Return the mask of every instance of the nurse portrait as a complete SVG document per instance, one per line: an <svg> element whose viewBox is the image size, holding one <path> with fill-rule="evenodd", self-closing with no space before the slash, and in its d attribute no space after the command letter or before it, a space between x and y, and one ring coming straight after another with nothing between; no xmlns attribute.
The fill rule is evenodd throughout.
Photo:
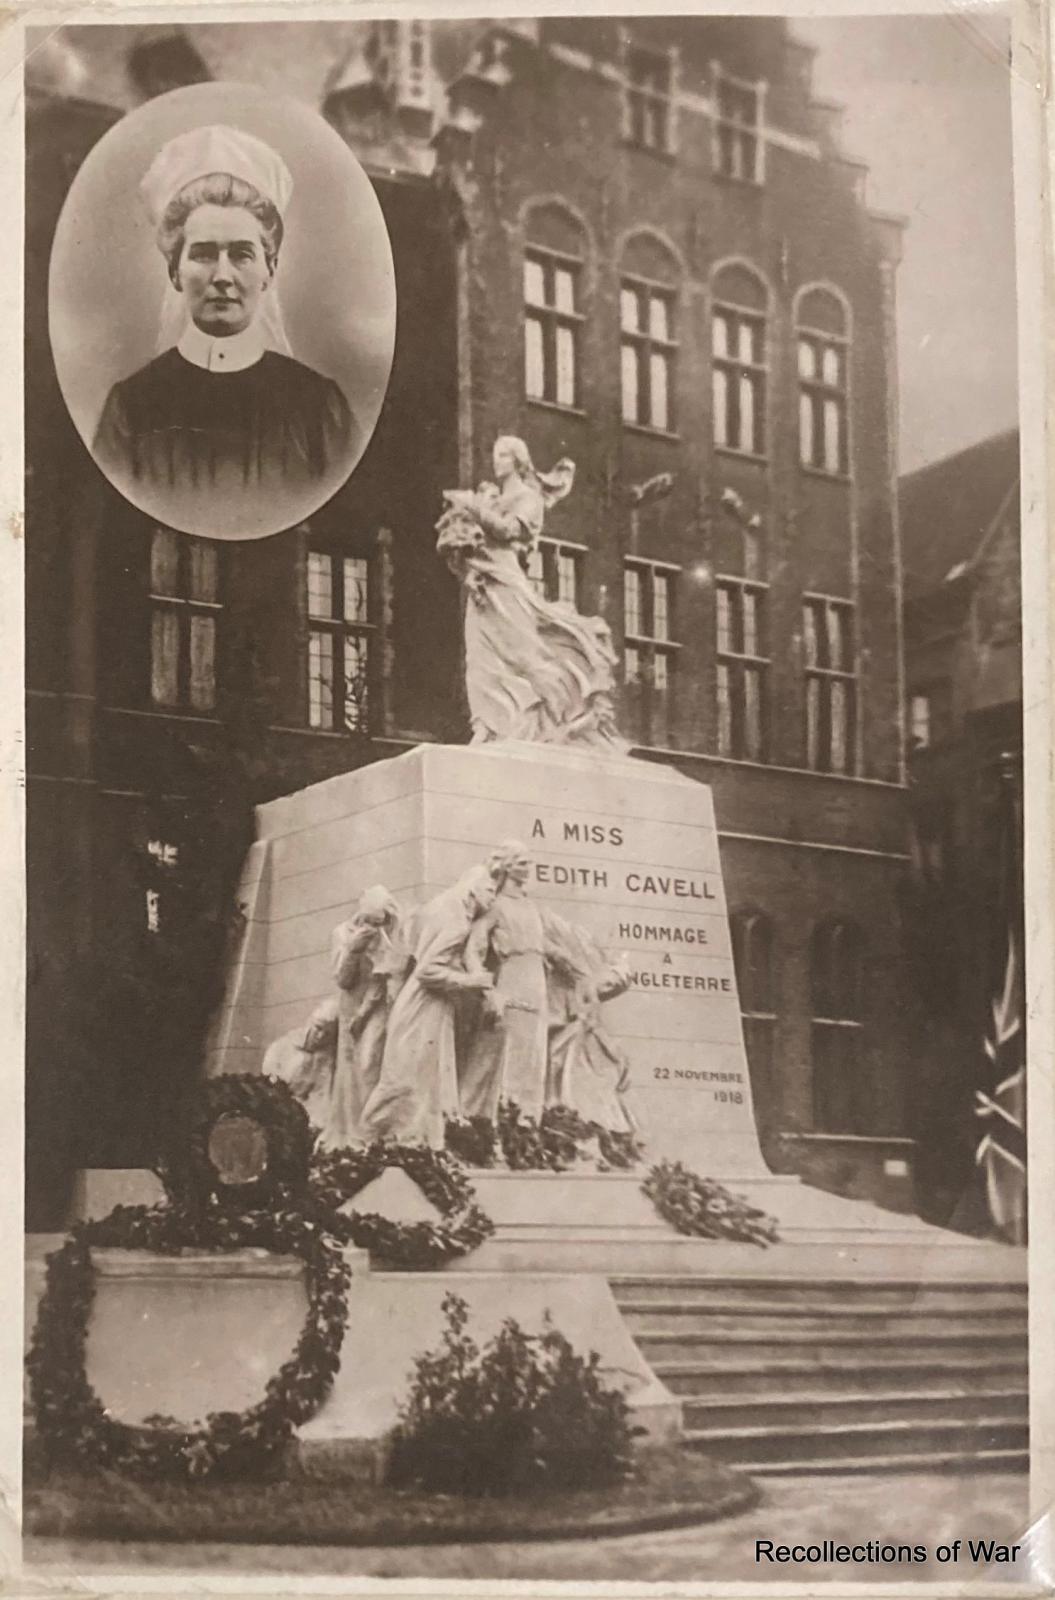
<svg viewBox="0 0 1055 1600"><path fill-rule="evenodd" d="M375 369L372 388L353 349L339 349L342 331L353 348L364 273L337 278L312 317L301 287L299 321L325 366L305 357L290 332L284 306L297 184L278 144L231 122L209 120L159 141L136 184L153 251L154 354L115 375L103 396L96 395L97 420L77 405L82 389L62 384L71 410L98 466L121 493L160 522L186 532L222 538L256 538L293 525L315 510L346 481L370 439L384 385ZM383 219L362 169L358 231L380 231L377 266L392 268ZM62 381L65 367L56 342L56 364ZM162 98L196 97L193 89ZM301 213L299 226L310 226L310 214ZM61 221L54 259L63 245ZM333 304L338 291L348 304ZM52 305L57 299L53 265ZM142 296L134 297L142 320Z"/></svg>

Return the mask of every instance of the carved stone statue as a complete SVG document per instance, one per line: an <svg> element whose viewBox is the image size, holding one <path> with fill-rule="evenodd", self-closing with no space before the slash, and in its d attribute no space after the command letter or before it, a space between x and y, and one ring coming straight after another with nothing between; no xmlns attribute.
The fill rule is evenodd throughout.
<svg viewBox="0 0 1055 1600"><path fill-rule="evenodd" d="M496 1123L502 1102L515 1102L523 1117L538 1120L547 1106L564 1105L611 1132L632 1132L635 1125L623 1101L629 1078L628 1061L602 1024L601 1004L628 988L629 980L584 930L529 898L532 855L522 841L506 840L456 882L403 921L389 890L378 884L361 894L352 916L333 930L331 967L339 992L318 1005L306 1024L275 1040L264 1057L264 1072L284 1080L305 1106L324 1147L335 1148L381 1139L444 1148L447 1119L481 1117Z"/></svg>
<svg viewBox="0 0 1055 1600"><path fill-rule="evenodd" d="M465 622L466 681L474 743L517 740L599 748L617 754L626 748L616 729L613 707L616 658L607 624L599 617L584 617L564 602L550 602L538 595L526 574L527 555L537 545L547 509L571 491L575 463L563 458L548 475L536 470L524 441L505 435L496 441L493 454L494 480L474 490L445 491L446 508L438 524L438 548L467 591Z"/></svg>
<svg viewBox="0 0 1055 1600"><path fill-rule="evenodd" d="M492 978L482 970L468 971L462 961L473 921L489 910L495 895L495 878L487 866L476 866L450 889L433 898L420 910L409 938L414 964L391 1009L378 1080L362 1112L361 1131L363 1138L424 1143L443 1149L446 1118L459 1115L453 1000L460 992L490 989Z"/></svg>
<svg viewBox="0 0 1055 1600"><path fill-rule="evenodd" d="M338 999L329 997L314 1008L308 1021L274 1040L265 1053L262 1067L263 1073L286 1083L294 1095L300 1100L316 1128L323 1128L328 1120L337 1050L338 1028Z"/></svg>
<svg viewBox="0 0 1055 1600"><path fill-rule="evenodd" d="M484 997L482 1013L459 1083L462 1116L496 1119L500 1101L514 1101L525 1116L538 1120L544 1107L549 1019L547 995L547 965L557 967L569 982L587 982L587 973L577 959L573 941L565 935L563 921L538 906L526 893L533 859L523 843L511 839L496 848L489 862L498 889L489 911L474 925L466 945L465 964L470 971L494 973L494 985Z"/></svg>
<svg viewBox="0 0 1055 1600"><path fill-rule="evenodd" d="M630 988L630 978L625 966L612 962L584 929L565 923L554 933L568 942L563 963L551 962L548 995L549 1033L546 1084L546 1105L564 1105L578 1112L582 1118L614 1133L635 1133L637 1126L623 1098L630 1085L630 1067L625 1053L603 1025L602 1005ZM586 977L575 976L575 967Z"/></svg>
<svg viewBox="0 0 1055 1600"><path fill-rule="evenodd" d="M399 909L386 887L378 885L364 891L351 918L334 929L331 946L331 967L339 991L337 1055L328 1114L322 1126L322 1144L337 1149L360 1139L363 1111L380 1075L390 1010L405 976L410 959L400 936Z"/></svg>

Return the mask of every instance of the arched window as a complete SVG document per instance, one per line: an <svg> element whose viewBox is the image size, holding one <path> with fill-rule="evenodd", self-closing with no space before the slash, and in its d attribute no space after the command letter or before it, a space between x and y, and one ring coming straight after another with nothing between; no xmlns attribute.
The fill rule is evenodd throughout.
<svg viewBox="0 0 1055 1600"><path fill-rule="evenodd" d="M775 1086L773 1074L774 1040L776 1021L776 994L773 925L763 913L754 910L735 913L729 918L741 1016L759 1132L765 1132L773 1123L780 1110L775 1102Z"/></svg>
<svg viewBox="0 0 1055 1600"><path fill-rule="evenodd" d="M870 1132L871 1098L863 1073L862 1047L863 1031L863 940L859 929L850 922L834 921L818 925L811 940L810 965L812 1025L812 1070L814 1126L818 1132L862 1134Z"/></svg>
<svg viewBox="0 0 1055 1600"><path fill-rule="evenodd" d="M586 245L584 232L572 214L556 202L544 202L532 207L527 214L523 268L524 322L524 380L527 399L577 409L581 403L582 276Z"/></svg>
<svg viewBox="0 0 1055 1600"><path fill-rule="evenodd" d="M732 263L718 270L713 281L712 344L712 383L714 443L723 449L755 456L766 454L766 380L767 372L766 315L769 297L764 283L749 267Z"/></svg>
<svg viewBox="0 0 1055 1600"><path fill-rule="evenodd" d="M797 313L800 460L804 467L834 475L845 475L849 469L847 396L848 392L849 330L846 310L839 297L825 288L810 289L799 298Z"/></svg>
<svg viewBox="0 0 1055 1600"><path fill-rule="evenodd" d="M648 234L638 234L628 240L620 263L621 391L623 423L672 433L676 426L675 378L677 349L677 291L681 275L678 263L661 241Z"/></svg>

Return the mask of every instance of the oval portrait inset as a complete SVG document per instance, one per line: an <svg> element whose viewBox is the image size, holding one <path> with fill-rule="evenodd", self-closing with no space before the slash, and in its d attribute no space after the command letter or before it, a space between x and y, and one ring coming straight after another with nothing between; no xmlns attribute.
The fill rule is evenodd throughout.
<svg viewBox="0 0 1055 1600"><path fill-rule="evenodd" d="M370 440L387 387L393 353L396 306L391 245L379 203L367 175L339 135L310 107L229 82L183 88L153 100L118 122L88 155L71 188L56 230L49 285L50 332L59 382L73 420L100 469L128 500L159 523L194 535L232 540L272 535L309 517L347 481Z"/></svg>

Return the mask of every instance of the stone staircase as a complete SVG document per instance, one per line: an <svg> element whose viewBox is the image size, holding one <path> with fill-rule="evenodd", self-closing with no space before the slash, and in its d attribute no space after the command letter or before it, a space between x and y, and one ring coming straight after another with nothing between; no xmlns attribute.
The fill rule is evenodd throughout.
<svg viewBox="0 0 1055 1600"><path fill-rule="evenodd" d="M756 1475L942 1470L1016 1470L1028 1467L1027 1302L1026 1284L1006 1279L919 1282L889 1278L662 1275L636 1274L609 1277L627 1327L656 1376L682 1400L686 1444Z"/></svg>

